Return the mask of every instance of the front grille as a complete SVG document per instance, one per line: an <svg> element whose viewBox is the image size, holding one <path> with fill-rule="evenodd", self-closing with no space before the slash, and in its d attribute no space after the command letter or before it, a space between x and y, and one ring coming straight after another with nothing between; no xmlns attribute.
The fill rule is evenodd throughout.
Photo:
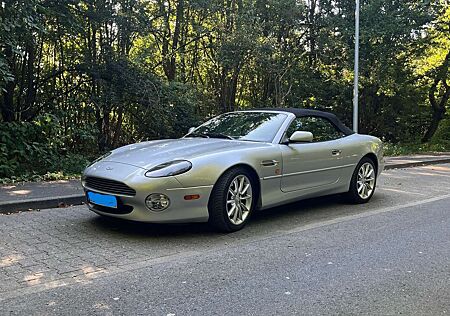
<svg viewBox="0 0 450 316"><path fill-rule="evenodd" d="M136 193L136 191L125 184L121 182L113 180L95 177L89 177L89 176L85 178L85 186L92 189L97 190L108 193L124 195L129 196L134 196Z"/></svg>
<svg viewBox="0 0 450 316"><path fill-rule="evenodd" d="M133 211L133 207L128 205L121 205L121 204L116 208L105 207L103 206L98 205L90 204L91 208L94 210L100 211L105 213L114 214L118 214L123 215L131 213Z"/></svg>

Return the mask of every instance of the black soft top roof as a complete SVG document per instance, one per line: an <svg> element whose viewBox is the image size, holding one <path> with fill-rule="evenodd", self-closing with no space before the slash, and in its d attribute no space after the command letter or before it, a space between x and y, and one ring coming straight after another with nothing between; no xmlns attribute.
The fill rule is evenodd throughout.
<svg viewBox="0 0 450 316"><path fill-rule="evenodd" d="M278 111L292 113L298 117L310 116L321 117L328 119L330 121L340 130L346 135L354 134L354 132L340 121L337 116L331 113L317 110L297 108L260 108L255 110L265 111L263 110L272 111Z"/></svg>

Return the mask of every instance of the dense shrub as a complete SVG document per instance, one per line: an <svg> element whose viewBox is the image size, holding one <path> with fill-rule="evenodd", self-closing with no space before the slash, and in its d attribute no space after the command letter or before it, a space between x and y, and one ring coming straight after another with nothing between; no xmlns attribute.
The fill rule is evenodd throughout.
<svg viewBox="0 0 450 316"><path fill-rule="evenodd" d="M23 177L27 178L48 173L58 173L78 174L85 165L89 159L81 155L73 155L67 150L61 126L55 117L48 115L39 117L36 121L30 122L20 122L4 123L0 124L0 178Z"/></svg>

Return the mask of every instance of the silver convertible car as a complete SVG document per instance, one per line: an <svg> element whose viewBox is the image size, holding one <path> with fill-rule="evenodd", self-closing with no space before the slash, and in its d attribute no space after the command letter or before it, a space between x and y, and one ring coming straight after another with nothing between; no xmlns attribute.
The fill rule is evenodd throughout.
<svg viewBox="0 0 450 316"><path fill-rule="evenodd" d="M208 222L221 231L230 232L239 230L247 223L254 211L268 208L308 198L331 194L344 193L353 203L364 203L369 201L374 193L377 179L384 167L382 142L378 138L354 133L340 122L335 115L325 112L303 109L264 109L231 112L220 115L195 128L191 128L183 138L151 141L128 145L114 150L99 158L84 170L82 182L90 209L101 215L136 221L159 223L190 222Z"/></svg>

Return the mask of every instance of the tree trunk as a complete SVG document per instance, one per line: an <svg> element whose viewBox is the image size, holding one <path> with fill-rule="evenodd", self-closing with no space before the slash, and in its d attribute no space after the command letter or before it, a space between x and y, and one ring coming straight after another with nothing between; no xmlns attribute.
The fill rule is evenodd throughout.
<svg viewBox="0 0 450 316"><path fill-rule="evenodd" d="M33 42L27 44L28 57L27 64L27 76L26 74L27 89L24 106L25 110L21 114L21 118L25 121L29 121L33 119L36 114L36 110L34 106L36 98L35 72L35 46Z"/></svg>
<svg viewBox="0 0 450 316"><path fill-rule="evenodd" d="M432 111L432 119L430 124L422 140L423 143L430 141L434 135L438 128L440 123L445 116L446 112L446 107L447 103L450 98L450 87L447 83L448 72L450 63L450 50L447 54L443 64L438 70L436 79L434 81L429 91L429 100L431 105ZM436 93L440 99L439 102L436 97Z"/></svg>
<svg viewBox="0 0 450 316"><path fill-rule="evenodd" d="M227 69L223 69L220 80L220 87L219 92L220 90L219 99L219 108L221 112L225 112L234 111L236 107L236 96L238 80L240 70L238 66L231 71Z"/></svg>
<svg viewBox="0 0 450 316"><path fill-rule="evenodd" d="M433 114L431 122L427 129L427 130L422 140L422 142L429 142L436 132L442 119L443 119L444 115L445 112L440 113L438 112L433 113Z"/></svg>
<svg viewBox="0 0 450 316"><path fill-rule="evenodd" d="M8 81L3 92L3 99L0 104L1 112L4 122L13 122L15 119L14 96L14 92L16 85L16 78L12 81ZM5 56L7 59L12 73L15 73L15 66L13 53L11 48L7 47L5 50Z"/></svg>

